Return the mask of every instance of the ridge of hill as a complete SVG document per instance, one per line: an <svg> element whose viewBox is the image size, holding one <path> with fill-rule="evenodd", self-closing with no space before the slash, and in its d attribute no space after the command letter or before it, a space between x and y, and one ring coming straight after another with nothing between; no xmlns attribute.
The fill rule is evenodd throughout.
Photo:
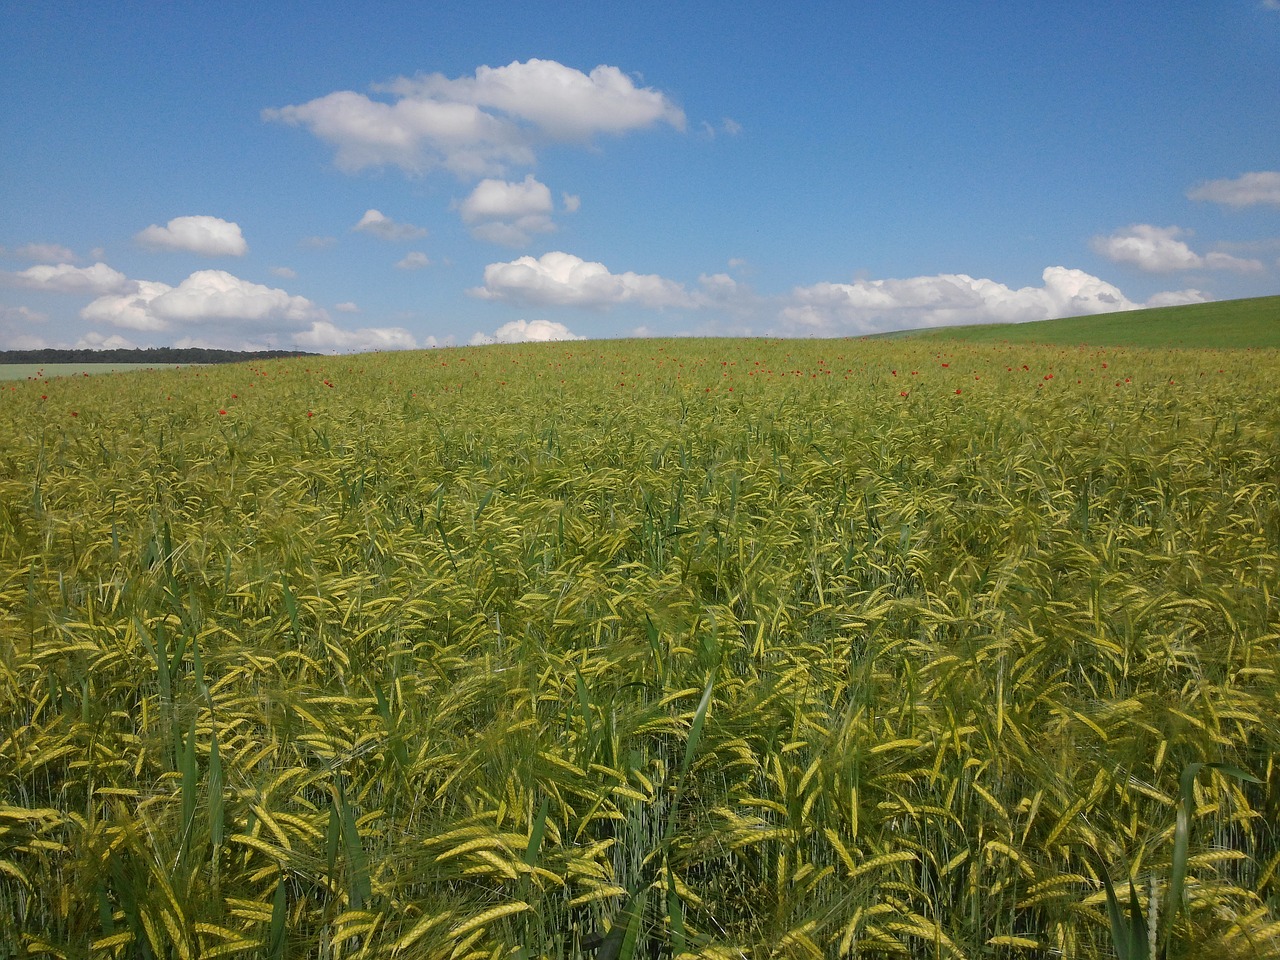
<svg viewBox="0 0 1280 960"><path fill-rule="evenodd" d="M1280 348L1280 295L1255 298L1199 303L1012 324L986 324L899 331L885 336L973 342L998 342L1079 345L1240 349L1245 348Z"/></svg>

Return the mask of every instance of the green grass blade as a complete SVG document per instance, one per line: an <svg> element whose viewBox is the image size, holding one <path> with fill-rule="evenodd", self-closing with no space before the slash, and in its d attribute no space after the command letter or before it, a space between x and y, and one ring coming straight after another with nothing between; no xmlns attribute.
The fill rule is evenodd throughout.
<svg viewBox="0 0 1280 960"><path fill-rule="evenodd" d="M704 692L695 711L688 736L671 807L667 815L667 822L663 837L663 845L668 844L674 835L679 807L684 794L690 769L700 741L707 713L711 702L716 676L714 670L707 682Z"/></svg>
<svg viewBox="0 0 1280 960"><path fill-rule="evenodd" d="M267 941L267 955L273 960L282 960L285 954L285 935L288 901L285 877L282 873L279 877L273 900L272 912Z"/></svg>
<svg viewBox="0 0 1280 960"><path fill-rule="evenodd" d="M685 951L686 939L683 904L676 888L674 872L668 859L666 864L667 884L667 911L671 934L670 953L674 957Z"/></svg>
<svg viewBox="0 0 1280 960"><path fill-rule="evenodd" d="M210 841L213 847L213 856L217 859L224 837L224 795L223 770L218 741L216 724L211 734L208 781L209 805L209 819Z"/></svg>
<svg viewBox="0 0 1280 960"><path fill-rule="evenodd" d="M1107 903L1107 910L1113 944L1118 960L1139 960L1131 955L1130 946L1132 939L1130 924L1123 912L1103 859L1095 849L1089 848L1100 880L1103 885Z"/></svg>

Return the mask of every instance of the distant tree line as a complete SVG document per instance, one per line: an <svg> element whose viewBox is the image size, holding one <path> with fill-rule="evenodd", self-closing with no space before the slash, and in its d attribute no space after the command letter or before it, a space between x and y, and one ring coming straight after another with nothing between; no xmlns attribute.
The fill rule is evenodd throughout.
<svg viewBox="0 0 1280 960"><path fill-rule="evenodd" d="M159 365L182 364L212 364L318 355L302 351L273 350L259 351L239 351L205 348L154 347L142 349L45 349L0 351L0 362L15 364L90 363L141 363Z"/></svg>

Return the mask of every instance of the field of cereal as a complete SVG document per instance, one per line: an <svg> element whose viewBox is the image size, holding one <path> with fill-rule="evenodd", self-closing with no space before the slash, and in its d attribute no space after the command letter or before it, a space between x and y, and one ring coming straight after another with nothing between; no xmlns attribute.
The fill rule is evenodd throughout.
<svg viewBox="0 0 1280 960"><path fill-rule="evenodd" d="M1272 957L1280 943L1280 723L1280 353L945 342L913 339L852 341L675 340L558 343L293 360L5 385L0 400L0 956L131 957L1108 957L1141 920L1167 956Z"/></svg>

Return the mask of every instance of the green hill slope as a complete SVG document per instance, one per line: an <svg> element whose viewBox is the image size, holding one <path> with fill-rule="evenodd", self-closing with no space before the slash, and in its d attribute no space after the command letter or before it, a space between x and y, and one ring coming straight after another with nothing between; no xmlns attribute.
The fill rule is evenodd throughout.
<svg viewBox="0 0 1280 960"><path fill-rule="evenodd" d="M1210 348L1280 348L1280 295L1259 298L1203 303L1016 324L989 324L903 332L899 335L925 339L1074 345L1083 343L1114 346Z"/></svg>

